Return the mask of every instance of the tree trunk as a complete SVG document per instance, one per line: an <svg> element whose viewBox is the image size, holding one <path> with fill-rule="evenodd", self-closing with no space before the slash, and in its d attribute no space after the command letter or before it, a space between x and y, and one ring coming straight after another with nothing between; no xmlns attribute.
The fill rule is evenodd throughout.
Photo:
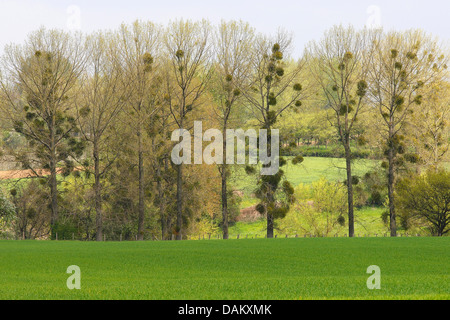
<svg viewBox="0 0 450 320"><path fill-rule="evenodd" d="M222 208L223 228L223 239L226 239L225 240L229 238L228 229L228 218L227 197L227 183L226 170L226 166L227 165L223 164L222 173L221 171L222 181Z"/></svg>
<svg viewBox="0 0 450 320"><path fill-rule="evenodd" d="M273 238L274 236L274 219L272 214L267 213L267 238Z"/></svg>
<svg viewBox="0 0 450 320"><path fill-rule="evenodd" d="M162 176L160 164L158 162L156 170L157 176L157 187L159 199L159 208L161 224L161 230L162 240L165 240L168 234L166 213L165 198L163 187L163 178Z"/></svg>
<svg viewBox="0 0 450 320"><path fill-rule="evenodd" d="M93 147L94 169L94 175L95 179L94 184L95 208L96 214L96 241L103 241L102 206L101 188L100 181L100 164L99 157L98 144L97 139L94 139Z"/></svg>
<svg viewBox="0 0 450 320"><path fill-rule="evenodd" d="M55 139L52 126L51 128L50 126L51 148L50 171L50 178L49 185L50 183L51 203L51 234L52 238L56 231L55 230L58 220L58 199L57 176L57 169L56 171L57 159L55 141Z"/></svg>
<svg viewBox="0 0 450 320"><path fill-rule="evenodd" d="M139 192L138 215L138 232L137 239L141 242L144 238L144 216L145 212L144 199L145 195L144 190L144 166L143 161L142 138L142 134L140 126L138 132L138 160L139 182Z"/></svg>
<svg viewBox="0 0 450 320"><path fill-rule="evenodd" d="M181 232L182 226L182 214L183 210L182 205L183 196L182 181L182 164L178 165L177 166L177 223L176 225L177 229L176 240L182 240L182 236Z"/></svg>
<svg viewBox="0 0 450 320"><path fill-rule="evenodd" d="M267 214L267 238L273 238L274 234L274 218L272 213L270 213L266 208ZM267 195L268 201L268 203L274 203L274 196L272 193L272 191L269 191L269 194Z"/></svg>
<svg viewBox="0 0 450 320"><path fill-rule="evenodd" d="M52 223L52 227L55 227L57 223L58 219L58 208L57 191L58 193L57 186L57 178L56 167L54 163L54 160L51 161L50 175L50 179L51 199Z"/></svg>
<svg viewBox="0 0 450 320"><path fill-rule="evenodd" d="M168 231L167 220L165 211L166 209L164 197L165 196L160 193L159 192L160 198L160 203L159 207L161 215L161 230L162 238L160 239L165 240L167 237Z"/></svg>
<svg viewBox="0 0 450 320"><path fill-rule="evenodd" d="M274 234L274 218L272 214L266 208L267 214L267 238L273 238ZM272 156L271 151L272 140L271 137L271 125L268 123L266 123L265 128L267 128L267 144L266 148L267 156L270 157ZM269 190L267 197L267 202L270 204L274 204L274 195L272 190ZM267 100L267 104L269 107L269 100Z"/></svg>
<svg viewBox="0 0 450 320"><path fill-rule="evenodd" d="M352 177L351 156L351 152L349 144L349 142L348 141L345 150L346 163L347 181L348 204L348 221L349 233L349 237L354 237L354 214L353 191Z"/></svg>
<svg viewBox="0 0 450 320"><path fill-rule="evenodd" d="M397 229L396 224L396 217L394 199L394 181L395 177L394 164L394 150L395 146L393 146L393 140L394 136L393 131L394 129L392 125L393 121L392 116L391 116L389 128L389 138L388 143L389 141L388 149L389 147L388 154L388 193L389 205L390 227L390 233L391 237L396 237L396 233Z"/></svg>
<svg viewBox="0 0 450 320"><path fill-rule="evenodd" d="M163 198L164 202L164 212L166 219L165 223L166 227L166 235L167 239L171 240L173 232L172 231L172 217L173 219L172 212L170 212L166 211L167 205L167 201L166 197ZM165 157L164 158L164 172L167 173L169 169L169 157L167 156ZM164 188L167 188L169 186L165 185ZM166 189L162 190L164 191Z"/></svg>
<svg viewBox="0 0 450 320"><path fill-rule="evenodd" d="M224 131L225 136L223 140L223 161L221 174L222 182L222 208L223 230L223 239L226 240L229 238L228 227L228 213L227 190L227 175L226 152L226 146L227 148L226 139L226 131L227 125L225 119L224 127Z"/></svg>
<svg viewBox="0 0 450 320"><path fill-rule="evenodd" d="M396 217L394 201L394 157L392 147L389 147L388 159L389 163L388 174L388 195L389 203L390 225L390 233L392 237L396 237L396 233L397 229L396 224Z"/></svg>

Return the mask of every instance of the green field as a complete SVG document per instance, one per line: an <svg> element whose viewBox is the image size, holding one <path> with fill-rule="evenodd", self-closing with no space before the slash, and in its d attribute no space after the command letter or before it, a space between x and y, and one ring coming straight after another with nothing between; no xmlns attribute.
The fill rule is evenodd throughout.
<svg viewBox="0 0 450 320"><path fill-rule="evenodd" d="M330 181L344 181L346 178L345 159L337 158L309 157L305 157L303 163L299 165L293 165L290 161L291 157L284 157L288 160L288 164L282 169L286 172L286 178L294 186L301 184L310 184L323 178L325 178ZM387 232L387 228L383 224L381 220L381 215L385 208L377 208L366 207L355 209L355 234L362 236L368 234L372 236L376 234L380 235ZM234 171L232 183L235 188L243 192L242 201L240 204L241 209L254 205L259 202L252 194L255 188L256 178L246 174L243 167L239 166L236 171ZM255 236L264 237L267 222L264 220L253 222L238 222L230 227L229 233L231 237L237 237L238 234L242 237L250 237ZM353 169L354 175L362 176L369 171L377 170L380 161L376 160L358 159L353 161ZM348 233L347 228L338 232L339 236L343 236ZM281 230L275 230L275 234L281 236L285 236L285 232ZM297 230L302 237L306 233L298 230ZM291 237L295 234L292 232L288 232Z"/></svg>
<svg viewBox="0 0 450 320"><path fill-rule="evenodd" d="M297 165L293 165L290 160L293 157L284 157L288 160L288 164L282 168L286 174L286 179L294 186L301 184L309 184L322 178L323 177L330 181L344 181L346 178L345 159L337 158L305 157L303 163ZM258 201L250 196L255 189L256 180L255 176L250 176L245 173L244 166L237 166L237 168L233 173L231 181L232 185L238 190L242 191L244 195L240 208L244 208L254 204ZM363 176L366 172L378 169L380 161L376 160L360 159L353 162L353 175Z"/></svg>
<svg viewBox="0 0 450 320"><path fill-rule="evenodd" d="M0 299L179 299L186 300L209 299L430 299L450 299L450 237L436 238L332 238L187 241L179 242L108 242L0 241ZM68 265L78 265L81 269L81 290L69 290L66 286ZM369 290L365 284L369 275L366 271L369 265L378 265L381 270L381 290Z"/></svg>

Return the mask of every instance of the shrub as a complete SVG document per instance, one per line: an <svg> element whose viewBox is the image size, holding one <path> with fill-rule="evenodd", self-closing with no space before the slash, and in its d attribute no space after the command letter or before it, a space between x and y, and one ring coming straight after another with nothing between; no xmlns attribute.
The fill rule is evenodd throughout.
<svg viewBox="0 0 450 320"><path fill-rule="evenodd" d="M296 202L294 206L294 210L289 211L285 219L280 222L280 229L287 232L295 232L301 230L319 236L326 236L332 233L339 232L345 225L345 215L347 211L347 205L346 198L347 196L345 187L340 183L327 181L324 177L321 180L314 182L309 186L301 184L295 190L295 194Z"/></svg>
<svg viewBox="0 0 450 320"><path fill-rule="evenodd" d="M400 211L404 216L403 220L407 223L409 219L420 219L427 225L433 235L442 236L450 231L450 172L443 169L430 169L422 175L415 174L405 178L401 179L397 185L397 196L396 200Z"/></svg>

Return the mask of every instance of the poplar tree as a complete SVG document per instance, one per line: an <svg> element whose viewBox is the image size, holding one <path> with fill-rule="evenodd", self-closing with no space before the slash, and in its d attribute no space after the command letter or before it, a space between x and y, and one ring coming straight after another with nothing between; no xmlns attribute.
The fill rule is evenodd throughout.
<svg viewBox="0 0 450 320"><path fill-rule="evenodd" d="M358 178L352 175L352 163L353 157L351 141L361 144L365 141L360 135L357 139L357 121L361 114L367 106L366 97L368 86L368 68L372 51L371 47L372 43L371 35L368 30L356 31L350 27L336 26L327 32L321 41L309 44L308 52L311 57L309 64L313 75L325 97L326 104L332 111L332 115L329 121L336 131L345 152L348 214L348 233L350 238L354 236L354 198L353 185L358 183Z"/></svg>
<svg viewBox="0 0 450 320"><path fill-rule="evenodd" d="M390 233L394 238L397 234L397 229L395 203L395 187L397 172L407 160L416 160L415 156L408 155L404 128L417 108L421 108L423 100L424 89L442 78L443 72L447 67L446 62L447 58L443 55L437 41L419 30L411 30L404 32L392 32L381 34L374 42L374 52L369 71L369 95L372 105L378 109L380 117L379 121L381 134L383 139L385 160L382 164L383 168L387 168L390 228Z"/></svg>
<svg viewBox="0 0 450 320"><path fill-rule="evenodd" d="M287 56L291 43L291 36L280 30L275 37L258 36L253 45L250 76L250 80L242 92L251 111L261 128L267 130L267 146L266 154L270 157L279 157L279 155L271 155L271 147L272 141L271 132L282 113L289 108L299 109L302 105L302 98L306 97L305 91L300 81L304 80L305 60L303 59L290 65L286 64ZM274 219L282 218L287 214L290 205L293 201L293 188L288 181L284 179L284 171L280 169L273 175L259 175L257 188L255 194L261 200L256 209L267 217L267 238L272 238L274 234ZM287 162L283 158L279 162L280 167L284 166ZM248 173L254 173L255 168L247 167ZM302 157L297 157L293 163L298 163L302 161Z"/></svg>

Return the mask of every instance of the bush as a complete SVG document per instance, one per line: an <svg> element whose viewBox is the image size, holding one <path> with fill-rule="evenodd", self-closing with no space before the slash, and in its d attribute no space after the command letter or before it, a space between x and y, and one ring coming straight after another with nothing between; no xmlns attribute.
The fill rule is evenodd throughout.
<svg viewBox="0 0 450 320"><path fill-rule="evenodd" d="M0 239L8 239L13 237L12 228L13 222L16 217L16 210L14 205L0 190Z"/></svg>
<svg viewBox="0 0 450 320"><path fill-rule="evenodd" d="M0 218L1 218L5 221L10 221L14 219L16 215L15 207L13 203L0 191Z"/></svg>
<svg viewBox="0 0 450 320"><path fill-rule="evenodd" d="M419 219L427 225L433 235L440 236L447 234L450 230L450 172L443 169L430 169L425 174L421 175L414 174L409 177L401 179L397 185L397 196L396 201L399 209L403 216L403 220L408 223L410 219Z"/></svg>
<svg viewBox="0 0 450 320"><path fill-rule="evenodd" d="M280 227L283 231L292 233L301 230L319 236L327 236L333 233L339 232L345 225L345 215L347 212L347 197L346 188L341 183L328 181L323 178L321 180L314 182L309 186L301 184L295 190L295 197L298 201L294 206L295 210L290 210L285 219L280 222Z"/></svg>
<svg viewBox="0 0 450 320"><path fill-rule="evenodd" d="M364 205L375 206L382 206L385 198L387 197L387 180L386 176L383 171L379 172L380 171L371 171L373 172L368 172L362 177L361 184L362 189L367 195L367 203Z"/></svg>
<svg viewBox="0 0 450 320"><path fill-rule="evenodd" d="M13 223L13 228L16 238L35 239L43 238L47 237L49 233L50 217L50 210L48 205L49 201L49 195L45 187L41 185L39 180L35 179L31 179L17 185L17 189L10 190L11 196L11 200L15 207L15 217Z"/></svg>

